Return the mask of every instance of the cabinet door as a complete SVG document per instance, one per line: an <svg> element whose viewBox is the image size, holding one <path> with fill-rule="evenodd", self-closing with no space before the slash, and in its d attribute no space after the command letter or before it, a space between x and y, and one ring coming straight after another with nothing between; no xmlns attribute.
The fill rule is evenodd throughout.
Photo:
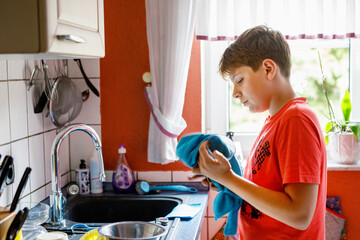
<svg viewBox="0 0 360 240"><path fill-rule="evenodd" d="M98 13L98 0L58 0L58 22L61 23L76 26L82 28L88 29L92 31L98 31L98 20L99 22Z"/></svg>
<svg viewBox="0 0 360 240"><path fill-rule="evenodd" d="M48 0L44 1L43 10L46 14L41 15L40 24L44 24L42 28L46 34L42 35L41 43L42 51L52 54L67 55L74 55L86 57L103 57L105 53L104 40L104 23L103 0Z"/></svg>

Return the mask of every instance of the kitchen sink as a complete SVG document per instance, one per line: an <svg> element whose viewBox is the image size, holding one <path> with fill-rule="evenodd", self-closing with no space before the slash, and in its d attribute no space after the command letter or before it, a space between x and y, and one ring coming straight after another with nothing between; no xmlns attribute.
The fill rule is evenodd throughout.
<svg viewBox="0 0 360 240"><path fill-rule="evenodd" d="M87 223L109 223L123 221L154 221L156 218L165 216L172 211L175 206L184 202L184 199L172 196L119 196L115 195L107 196L82 196L80 195L70 200L69 200L64 209L64 219L66 219L74 222Z"/></svg>

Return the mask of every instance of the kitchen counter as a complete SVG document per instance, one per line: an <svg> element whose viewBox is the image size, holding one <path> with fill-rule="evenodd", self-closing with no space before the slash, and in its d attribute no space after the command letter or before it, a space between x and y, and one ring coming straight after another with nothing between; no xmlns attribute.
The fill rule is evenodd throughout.
<svg viewBox="0 0 360 240"><path fill-rule="evenodd" d="M161 191L160 193L152 194L147 194L146 197L158 197L167 196L177 197L183 199L185 203L189 204L196 203L201 203L201 209L199 213L193 218L189 220L180 220L180 221L172 235L171 239L175 240L195 240L199 238L201 228L203 219L206 212L208 197L208 188L204 186L197 182L178 182L176 183L156 183L153 185L175 185L179 184L197 188L199 192L195 193L185 193L170 191ZM104 193L100 194L90 194L87 196L105 196L114 195L112 188L111 183L104 183ZM24 239L31 240L36 240L36 236L31 232L23 232ZM68 236L70 240L79 240L83 234L73 234ZM63 193L67 198L69 202L72 199L76 198L76 196L69 196L66 191L66 186L62 190ZM127 194L116 194L117 196L132 197L138 197L140 196L133 193ZM49 204L49 198L46 198L43 202ZM168 240L169 236L163 240Z"/></svg>

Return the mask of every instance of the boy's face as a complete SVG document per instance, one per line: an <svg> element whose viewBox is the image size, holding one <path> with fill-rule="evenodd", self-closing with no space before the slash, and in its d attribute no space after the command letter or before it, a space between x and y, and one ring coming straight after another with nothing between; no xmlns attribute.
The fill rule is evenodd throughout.
<svg viewBox="0 0 360 240"><path fill-rule="evenodd" d="M270 102L269 93L266 91L267 87L266 72L263 66L260 66L258 70L255 73L250 66L243 66L238 68L234 72L234 74L230 75L230 79L234 85L233 96L234 98L238 98L242 104L246 107L248 107L251 112L263 112L269 109Z"/></svg>

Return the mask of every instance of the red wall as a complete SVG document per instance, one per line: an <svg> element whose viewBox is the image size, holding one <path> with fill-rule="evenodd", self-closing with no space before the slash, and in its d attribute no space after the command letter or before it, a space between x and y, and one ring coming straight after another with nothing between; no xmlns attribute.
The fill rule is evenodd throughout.
<svg viewBox="0 0 360 240"><path fill-rule="evenodd" d="M142 74L150 70L146 30L145 0L130 1L106 0L104 4L105 18L105 58L100 60L101 118L101 127L105 170L114 169L118 155L117 150L121 142L127 148L127 156L133 170L140 171L167 170L189 170L180 162L164 165L147 163L147 142L150 113L143 92L146 85L142 79ZM200 66L200 45L199 41L194 40L188 78L183 116L188 126L183 133L194 132L201 132L201 89Z"/></svg>
<svg viewBox="0 0 360 240"><path fill-rule="evenodd" d="M342 209L343 213L346 218L345 227L348 240L356 240L360 239L360 171L328 171L328 196L339 196Z"/></svg>

